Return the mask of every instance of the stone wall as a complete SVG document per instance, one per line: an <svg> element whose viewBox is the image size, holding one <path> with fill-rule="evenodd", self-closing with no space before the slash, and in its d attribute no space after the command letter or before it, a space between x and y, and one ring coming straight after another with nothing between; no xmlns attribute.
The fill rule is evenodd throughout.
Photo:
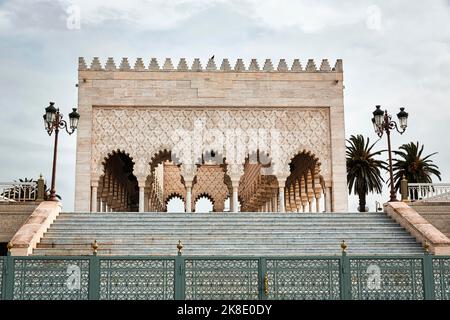
<svg viewBox="0 0 450 320"><path fill-rule="evenodd" d="M444 234L450 239L450 202L423 202L420 201L416 202L411 202L410 205L413 208L424 218L440 231Z"/></svg>
<svg viewBox="0 0 450 320"><path fill-rule="evenodd" d="M39 203L33 202L11 203L13 202L0 202L0 242L9 242L15 234L20 228L35 209Z"/></svg>

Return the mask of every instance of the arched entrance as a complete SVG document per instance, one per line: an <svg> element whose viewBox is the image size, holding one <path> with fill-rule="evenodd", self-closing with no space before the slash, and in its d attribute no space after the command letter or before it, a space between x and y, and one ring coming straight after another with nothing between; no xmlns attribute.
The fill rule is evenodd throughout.
<svg viewBox="0 0 450 320"><path fill-rule="evenodd" d="M103 212L118 211L138 211L139 197L137 178L133 173L134 163L129 155L123 151L117 150L109 154L107 158L103 161L104 174L100 177L97 196L97 211Z"/></svg>
<svg viewBox="0 0 450 320"><path fill-rule="evenodd" d="M289 163L290 175L287 177L285 185L285 208L287 212L320 212L321 208L324 208L323 197L323 179L320 173L320 164L319 159L309 152L303 151L293 157Z"/></svg>
<svg viewBox="0 0 450 320"><path fill-rule="evenodd" d="M154 154L149 164L150 166L150 174L147 178L144 199L146 211L155 212L167 211L167 204L173 195L178 195L182 200L184 197L183 188L174 188L177 184L175 183L181 183L181 180L179 172L179 166L175 165L171 160L172 155L170 150L164 149Z"/></svg>
<svg viewBox="0 0 450 320"><path fill-rule="evenodd" d="M276 178L271 171L271 162L268 153L257 151L247 156L243 165L243 174L240 179L239 184L239 199L241 203L241 211L248 212L274 212L276 209L278 187Z"/></svg>

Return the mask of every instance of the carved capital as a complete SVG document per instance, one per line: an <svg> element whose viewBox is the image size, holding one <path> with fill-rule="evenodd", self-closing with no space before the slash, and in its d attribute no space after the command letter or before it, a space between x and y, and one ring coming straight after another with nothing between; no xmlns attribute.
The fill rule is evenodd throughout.
<svg viewBox="0 0 450 320"><path fill-rule="evenodd" d="M243 165L239 164L230 164L228 167L228 172L227 172L232 182L232 184L236 182L238 183L244 171Z"/></svg>
<svg viewBox="0 0 450 320"><path fill-rule="evenodd" d="M147 176L137 176L138 185L139 187L143 187L145 188L146 186Z"/></svg>
<svg viewBox="0 0 450 320"><path fill-rule="evenodd" d="M197 169L195 165L193 164L186 164L186 163L181 165L181 175L182 175L185 182L190 182L191 184L195 177Z"/></svg>

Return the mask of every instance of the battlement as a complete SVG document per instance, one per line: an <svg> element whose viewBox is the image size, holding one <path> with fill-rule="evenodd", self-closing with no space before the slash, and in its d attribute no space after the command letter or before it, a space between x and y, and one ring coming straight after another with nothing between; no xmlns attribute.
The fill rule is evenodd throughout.
<svg viewBox="0 0 450 320"><path fill-rule="evenodd" d="M218 68L214 59L209 59L204 68L199 58L194 59L190 68L185 58L181 58L175 68L170 58L166 58L161 65L156 58L151 58L147 66L142 58L137 58L132 68L127 58L122 58L118 68L113 58L109 57L103 66L98 57L94 57L89 68L83 57L79 57L79 62L78 71L128 71L167 72L173 71L182 72L324 72L343 73L343 68L342 59L337 59L332 69L327 59L323 59L318 67L313 59L309 59L304 68L299 59L294 59L291 67L289 68L285 59L280 59L276 68L270 59L265 60L261 67L256 59L251 59L247 68L243 59L237 59L233 68L227 58L223 59Z"/></svg>

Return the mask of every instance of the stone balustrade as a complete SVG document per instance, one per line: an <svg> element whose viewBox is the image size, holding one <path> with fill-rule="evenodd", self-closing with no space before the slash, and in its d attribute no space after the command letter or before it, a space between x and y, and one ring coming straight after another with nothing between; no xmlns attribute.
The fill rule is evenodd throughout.
<svg viewBox="0 0 450 320"><path fill-rule="evenodd" d="M420 200L425 201L437 201L439 202L446 201L450 202L450 183L408 183L408 197L410 201L416 201Z"/></svg>

